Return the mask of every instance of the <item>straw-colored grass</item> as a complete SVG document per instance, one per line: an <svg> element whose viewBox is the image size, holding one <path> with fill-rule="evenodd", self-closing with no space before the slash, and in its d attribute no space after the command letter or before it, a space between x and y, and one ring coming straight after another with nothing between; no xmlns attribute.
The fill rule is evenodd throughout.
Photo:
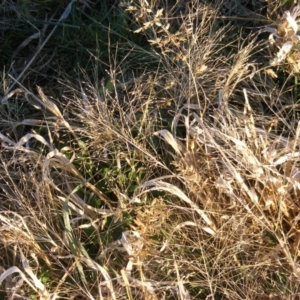
<svg viewBox="0 0 300 300"><path fill-rule="evenodd" d="M247 6L241 1L230 7L227 0L217 5L208 1L175 2L139 0L118 6L128 27L148 42L144 49L128 41L127 53L115 42L106 54L110 61L104 62L91 52L94 70L87 70L79 63L81 72L76 79L59 70L59 80L50 92L47 84L28 83L42 54L61 22L74 15L74 1L67 3L53 31L49 31L22 72L4 71L2 78L2 97L0 101L0 246L0 284L1 297L8 299L239 299L299 299L300 295L300 222L300 158L297 74L298 33L293 26L299 26L298 9L278 1L265 7L258 0ZM92 8L92 1L80 1L76 9L81 12ZM98 67L105 65L106 78L99 82ZM271 30L275 37L270 48L268 38ZM283 48L285 43L291 43L287 53ZM283 14L288 8L291 14Z"/></svg>

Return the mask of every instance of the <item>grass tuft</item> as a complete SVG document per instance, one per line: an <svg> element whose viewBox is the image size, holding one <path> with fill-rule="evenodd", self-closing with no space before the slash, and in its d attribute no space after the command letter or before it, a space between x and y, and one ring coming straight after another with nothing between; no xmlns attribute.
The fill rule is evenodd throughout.
<svg viewBox="0 0 300 300"><path fill-rule="evenodd" d="M299 7L294 1L203 1L65 1L18 1L6 0L0 6L1 47L0 148L0 247L3 254L0 259L0 297L11 299L246 299L299 299L300 254L299 195L300 186L299 151L299 95L298 91Z"/></svg>

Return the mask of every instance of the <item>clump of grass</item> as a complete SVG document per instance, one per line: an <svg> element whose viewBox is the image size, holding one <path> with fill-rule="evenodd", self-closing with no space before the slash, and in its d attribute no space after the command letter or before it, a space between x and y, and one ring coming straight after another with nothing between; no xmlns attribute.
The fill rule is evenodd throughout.
<svg viewBox="0 0 300 300"><path fill-rule="evenodd" d="M170 7L163 1L154 3L142 0L106 7L107 15L115 30L127 35L127 49L109 35L105 77L99 70L103 61L90 51L92 71L79 60L81 72L74 81L66 72L69 67L64 66L59 73L59 87L63 89L59 99L47 93L47 85L31 89L32 83L27 86L28 73L13 84L4 75L2 81L2 106L0 167L1 227L0 244L5 256L1 256L1 290L12 299L19 297L50 299L62 298L95 299L295 299L299 296L299 148L298 144L300 129L297 121L295 100L286 87L267 75L265 62L268 51L259 51L266 42L256 27L236 34L236 24L248 24L255 15L258 23L271 7L262 8L259 1L250 6L235 5L229 12L228 1L217 5L196 0L187 5L177 3ZM84 13L92 4L88 1L81 1L82 6L69 13L77 23L85 17L96 27L96 17ZM244 23L228 21L234 10L250 16ZM132 42L134 32L148 44L143 48ZM139 59L136 67L132 62L132 58ZM276 6L284 7L279 0ZM96 44L95 49L103 49Z"/></svg>

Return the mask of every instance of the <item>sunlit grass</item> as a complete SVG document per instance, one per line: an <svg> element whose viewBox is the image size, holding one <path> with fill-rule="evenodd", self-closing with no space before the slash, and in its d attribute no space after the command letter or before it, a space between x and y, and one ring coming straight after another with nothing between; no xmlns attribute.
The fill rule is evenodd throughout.
<svg viewBox="0 0 300 300"><path fill-rule="evenodd" d="M109 1L50 1L5 1L0 7L3 46L0 109L0 231L1 258L0 263L0 294L9 299L192 299L296 299L300 296L299 283L299 137L297 47L299 17L292 1L275 1L271 3L239 1L192 1L188 4L176 1L125 1L120 3ZM282 44L280 39L295 43L288 53L278 57ZM287 9L292 12L295 23L284 23ZM280 23L288 33L290 25L294 34L278 35ZM270 28L274 29L277 44L270 45Z"/></svg>

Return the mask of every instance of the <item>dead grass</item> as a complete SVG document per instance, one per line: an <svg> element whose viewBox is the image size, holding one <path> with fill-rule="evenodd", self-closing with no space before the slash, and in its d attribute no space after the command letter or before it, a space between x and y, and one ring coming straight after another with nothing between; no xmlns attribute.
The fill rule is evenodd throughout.
<svg viewBox="0 0 300 300"><path fill-rule="evenodd" d="M82 81L71 81L67 75L58 79L63 91L61 99L50 97L42 87L28 90L22 81L3 76L2 81L0 148L0 220L1 270L0 280L3 297L12 299L299 299L300 254L299 197L300 183L298 93L290 79L299 77L286 58L273 67L268 61L273 54L265 48L267 42L259 27L241 29L238 34L234 24L226 21L231 17L226 0L217 6L200 1L192 1L189 5L177 2L172 9L164 3L141 0L124 6L131 15L135 31L146 36L153 49L144 53L156 58L156 62L137 76L129 76L126 60L117 61L118 53L111 53L106 83L100 84L97 77L86 72ZM261 17L264 10L269 17L274 15L273 7L262 8L255 1L255 10L245 6L242 14L252 9L251 18ZM95 69L101 61L93 56ZM277 0L279 14L282 6ZM88 6L90 1L79 1ZM278 75L276 81L270 73ZM293 56L299 50L293 48Z"/></svg>

